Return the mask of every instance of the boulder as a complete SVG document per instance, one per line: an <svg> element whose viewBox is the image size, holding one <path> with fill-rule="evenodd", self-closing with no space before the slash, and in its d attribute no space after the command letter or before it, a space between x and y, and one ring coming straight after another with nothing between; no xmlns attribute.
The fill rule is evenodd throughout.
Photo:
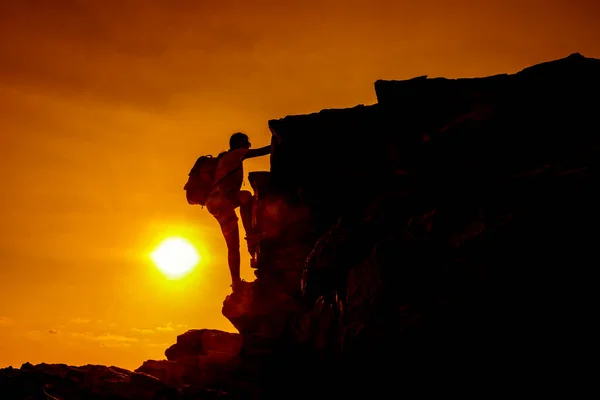
<svg viewBox="0 0 600 400"><path fill-rule="evenodd" d="M243 337L238 334L209 329L200 329L196 330L190 330L177 337L177 342L165 351L166 358L170 361L179 361L183 359L196 358L201 358L208 363L214 362L219 363L226 362L238 356L241 348Z"/></svg>

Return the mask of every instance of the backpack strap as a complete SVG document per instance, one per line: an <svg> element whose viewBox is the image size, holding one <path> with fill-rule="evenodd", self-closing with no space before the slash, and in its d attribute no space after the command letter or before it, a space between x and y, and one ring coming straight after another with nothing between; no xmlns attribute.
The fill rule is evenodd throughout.
<svg viewBox="0 0 600 400"><path fill-rule="evenodd" d="M237 171L242 168L242 164L239 165L241 166L239 166L228 173L222 177L218 180L214 182L213 183L211 187L211 192L217 185L217 184L224 180L226 178L230 176Z"/></svg>

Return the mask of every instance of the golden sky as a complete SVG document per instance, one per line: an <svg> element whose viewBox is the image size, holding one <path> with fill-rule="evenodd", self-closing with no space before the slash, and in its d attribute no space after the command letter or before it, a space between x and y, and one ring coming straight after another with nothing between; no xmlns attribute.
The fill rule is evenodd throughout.
<svg viewBox="0 0 600 400"><path fill-rule="evenodd" d="M218 226L206 211L187 205L182 188L189 170L198 155L226 150L229 134L240 129L248 133L256 147L270 143L267 120L288 115L376 102L372 83L378 79L405 79L420 75L466 77L517 71L527 66L578 52L600 59L600 6L596 0L389 0L273 1L133 0L10 0L0 2L0 184L2 188L0 228L0 367L30 362L101 363L135 369L145 358L163 359L163 350L188 328L234 329L220 313L223 298L230 290L225 248ZM180 281L168 281L146 257L158 241L172 234L184 235L197 245L204 259L195 271ZM267 157L247 162L247 171L269 168ZM245 279L253 279L252 269L242 268Z"/></svg>

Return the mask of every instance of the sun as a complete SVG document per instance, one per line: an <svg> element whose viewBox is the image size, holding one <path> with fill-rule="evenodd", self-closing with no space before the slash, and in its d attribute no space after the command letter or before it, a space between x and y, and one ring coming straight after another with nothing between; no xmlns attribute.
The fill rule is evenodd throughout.
<svg viewBox="0 0 600 400"><path fill-rule="evenodd" d="M200 261L200 256L193 245L186 239L179 237L172 237L166 239L160 243L154 251L149 256L160 271L161 270L168 278L178 278L183 276L190 272Z"/></svg>

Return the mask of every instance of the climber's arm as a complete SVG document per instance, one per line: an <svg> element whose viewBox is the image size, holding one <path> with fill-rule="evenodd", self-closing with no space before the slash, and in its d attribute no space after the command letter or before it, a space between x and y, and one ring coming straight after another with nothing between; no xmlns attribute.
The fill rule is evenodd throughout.
<svg viewBox="0 0 600 400"><path fill-rule="evenodd" d="M255 149L249 149L246 154L244 158L245 159L257 157L266 155L270 154L271 150L271 145L268 145L263 147Z"/></svg>

